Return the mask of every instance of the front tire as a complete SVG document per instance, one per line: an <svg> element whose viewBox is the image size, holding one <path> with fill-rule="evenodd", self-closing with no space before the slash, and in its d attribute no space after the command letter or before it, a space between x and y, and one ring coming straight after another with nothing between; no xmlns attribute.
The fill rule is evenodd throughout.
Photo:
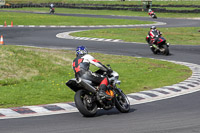
<svg viewBox="0 0 200 133"><path fill-rule="evenodd" d="M91 117L95 116L95 115L97 111L97 105L94 101L93 103L92 97L93 96L86 91L84 90L78 90L75 95L74 100L75 98L75 103L77 108L82 115L86 117Z"/></svg>
<svg viewBox="0 0 200 133"><path fill-rule="evenodd" d="M165 55L169 55L169 49L167 45L163 45L162 48L163 48L163 52L161 52Z"/></svg>
<svg viewBox="0 0 200 133"><path fill-rule="evenodd" d="M153 18L156 19L157 19L157 16L155 14Z"/></svg>
<svg viewBox="0 0 200 133"><path fill-rule="evenodd" d="M116 108L122 113L126 113L129 112L130 108L130 103L126 95L120 90L116 90L115 103Z"/></svg>

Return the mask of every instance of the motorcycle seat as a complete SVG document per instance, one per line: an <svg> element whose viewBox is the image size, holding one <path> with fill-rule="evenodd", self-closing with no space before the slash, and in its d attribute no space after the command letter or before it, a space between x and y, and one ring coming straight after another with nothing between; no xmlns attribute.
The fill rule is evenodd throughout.
<svg viewBox="0 0 200 133"><path fill-rule="evenodd" d="M81 80L91 85L92 86L96 86L98 85L89 80L83 79Z"/></svg>

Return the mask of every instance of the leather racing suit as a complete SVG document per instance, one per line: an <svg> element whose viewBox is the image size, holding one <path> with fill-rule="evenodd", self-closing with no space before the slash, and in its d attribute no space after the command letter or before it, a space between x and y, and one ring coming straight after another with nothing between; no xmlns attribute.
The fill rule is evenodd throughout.
<svg viewBox="0 0 200 133"><path fill-rule="evenodd" d="M156 44L159 38L157 38L161 35L162 35L160 31L156 29L151 29L148 34L146 39L149 44Z"/></svg>
<svg viewBox="0 0 200 133"><path fill-rule="evenodd" d="M89 70L90 64L94 65L99 68L103 71L107 72L110 70L100 62L94 58L94 57L89 54L84 54L86 55L79 55L74 59L73 64L73 69L75 73L75 77L78 78L86 79L87 80L92 81L92 83L99 85L100 94L102 90L105 95L104 91L105 92L106 91L108 83L108 81L107 77L104 76L100 74L94 73L93 72Z"/></svg>

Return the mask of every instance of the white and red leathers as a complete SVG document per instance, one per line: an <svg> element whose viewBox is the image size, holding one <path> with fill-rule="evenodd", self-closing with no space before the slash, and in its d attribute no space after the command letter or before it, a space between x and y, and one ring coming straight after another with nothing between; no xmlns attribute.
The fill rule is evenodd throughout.
<svg viewBox="0 0 200 133"><path fill-rule="evenodd" d="M157 42L158 38L158 37L162 35L160 31L156 29L151 29L148 34L146 40L148 40L148 43L152 44Z"/></svg>
<svg viewBox="0 0 200 133"><path fill-rule="evenodd" d="M80 78L92 81L95 84L100 85L100 89L104 90L105 91L107 87L108 83L108 81L107 77L104 76L96 73L93 73L93 72L89 70L90 64L94 65L99 68L103 71L107 72L108 70L108 68L102 64L102 63L97 60L92 56L88 54L84 54L86 55L79 55L74 59L73 64L73 69L75 73L75 77L78 78Z"/></svg>
<svg viewBox="0 0 200 133"><path fill-rule="evenodd" d="M149 13L147 14L151 16L153 13L154 15L154 11L149 11L151 12L147 12Z"/></svg>

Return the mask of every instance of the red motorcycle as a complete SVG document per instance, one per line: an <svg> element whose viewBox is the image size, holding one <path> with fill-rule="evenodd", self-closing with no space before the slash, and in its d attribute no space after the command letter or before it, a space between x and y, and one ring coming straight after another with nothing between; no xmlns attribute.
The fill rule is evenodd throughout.
<svg viewBox="0 0 200 133"><path fill-rule="evenodd" d="M111 108L116 107L120 112L125 113L129 112L130 108L130 103L127 96L125 95L121 89L117 87L117 83L119 86L120 82L119 79L118 81L119 75L118 73L114 71L110 74L109 75L101 70L99 70L94 73L101 74L101 75L104 74L105 76L107 75L109 81L109 85L107 87L106 93L112 97L111 99L101 99L99 96L99 85L97 84L95 84L91 81L79 78L77 79L70 79L66 84L69 88L75 92L75 97L74 95L75 103L75 104L77 108L82 115L86 117L91 117L95 116L96 113L98 108L102 108L106 110L113 109Z"/></svg>
<svg viewBox="0 0 200 133"><path fill-rule="evenodd" d="M146 37L146 41L148 42L150 48L154 54L158 54L169 55L169 43L166 43L166 39L160 35L156 35L155 38L151 39L149 35Z"/></svg>
<svg viewBox="0 0 200 133"><path fill-rule="evenodd" d="M150 10L148 14L150 16L154 19L157 19L156 13L154 11Z"/></svg>

